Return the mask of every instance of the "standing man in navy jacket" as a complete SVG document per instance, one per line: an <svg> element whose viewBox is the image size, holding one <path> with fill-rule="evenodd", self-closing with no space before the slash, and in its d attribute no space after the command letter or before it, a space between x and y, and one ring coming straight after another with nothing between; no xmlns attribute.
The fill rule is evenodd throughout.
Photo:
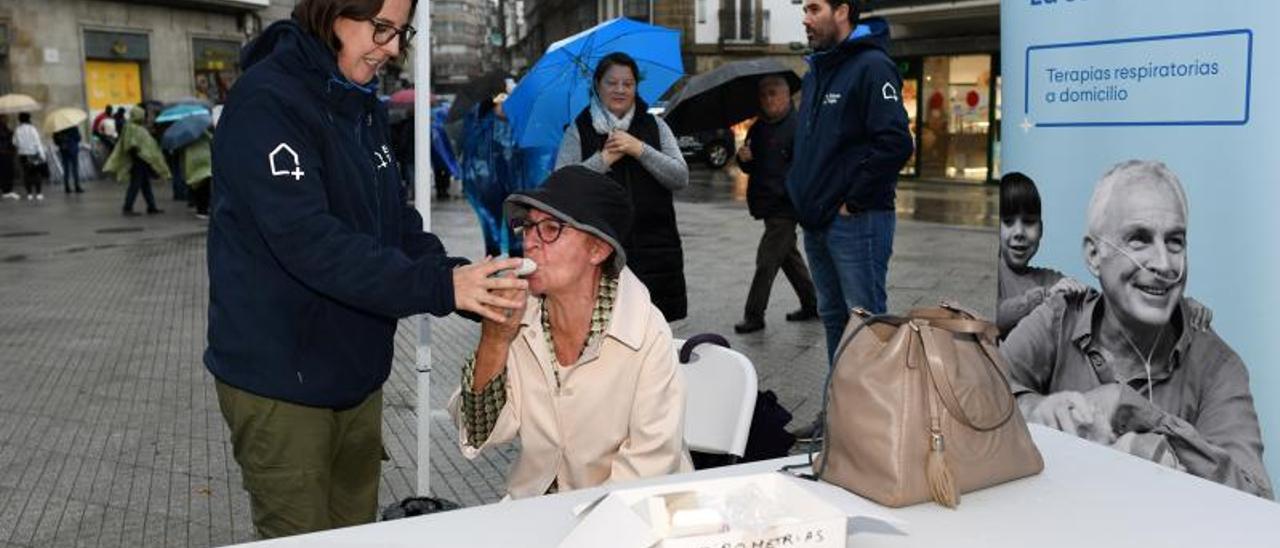
<svg viewBox="0 0 1280 548"><path fill-rule="evenodd" d="M813 54L808 57L810 68L803 81L793 159L786 186L804 233L805 249L818 294L819 311L826 332L829 364L852 309L858 306L876 314L886 312L886 280L896 222L894 205L897 174L913 151L907 116L900 98L901 80L897 68L886 52L889 31L887 22L876 17L858 24L861 0L803 0L804 24Z"/></svg>
<svg viewBox="0 0 1280 548"><path fill-rule="evenodd" d="M518 267L519 259L467 265L467 260L448 256L438 238L422 231L422 219L405 201L389 139L386 110L375 95L379 66L400 53L412 35L412 0L300 0L291 19L273 24L242 51L243 74L232 91L213 143L213 196L207 251L210 282L208 346L203 361L216 380L216 391L250 500L253 523L260 537L275 537L371 522L376 516L382 447L382 386L390 372L398 318L423 313L442 315L464 309L496 321L524 305L524 280L489 276L500 269Z"/></svg>

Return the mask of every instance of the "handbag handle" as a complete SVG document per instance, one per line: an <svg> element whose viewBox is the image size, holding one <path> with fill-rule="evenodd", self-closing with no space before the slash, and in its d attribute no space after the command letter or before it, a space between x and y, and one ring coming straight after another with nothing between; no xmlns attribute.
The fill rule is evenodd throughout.
<svg viewBox="0 0 1280 548"><path fill-rule="evenodd" d="M911 310L908 314L908 318L926 320L931 324L956 333L964 333L984 336L989 340L994 340L998 337L999 332L995 325L967 309L944 301L940 308L920 308Z"/></svg>
<svg viewBox="0 0 1280 548"><path fill-rule="evenodd" d="M1008 404L999 419L990 424L976 424L968 415L960 404L948 377L943 370L944 365L934 333L929 321L922 326L913 321L913 327L920 335L929 372L936 392L951 415L965 426L978 431L991 431L1004 425L1012 416L1016 406L1007 378L997 364L986 343L979 338L978 342L987 362L996 373L1004 388L1003 394L1008 395Z"/></svg>

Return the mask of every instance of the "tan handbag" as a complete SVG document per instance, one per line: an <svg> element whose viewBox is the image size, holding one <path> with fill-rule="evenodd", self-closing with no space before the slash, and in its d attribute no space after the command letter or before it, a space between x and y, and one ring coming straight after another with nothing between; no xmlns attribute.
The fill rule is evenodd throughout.
<svg viewBox="0 0 1280 548"><path fill-rule="evenodd" d="M952 509L959 504L961 494L1041 472L1044 463L1028 432L1005 375L1007 366L995 348L996 326L959 307L943 303L943 307L915 310L904 316L870 316L859 311L846 327L824 395L824 441L813 470L817 477L887 506L898 507L933 500Z"/></svg>

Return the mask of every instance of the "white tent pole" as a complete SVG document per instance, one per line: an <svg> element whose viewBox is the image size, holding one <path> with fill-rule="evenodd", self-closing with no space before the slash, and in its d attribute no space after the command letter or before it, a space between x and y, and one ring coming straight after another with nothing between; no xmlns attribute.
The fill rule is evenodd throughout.
<svg viewBox="0 0 1280 548"><path fill-rule="evenodd" d="M423 231L431 231L432 170L430 147L432 117L430 99L431 94L430 77L431 30L430 2L423 2L418 6L414 26L419 30L413 55L414 99L414 203L423 220ZM416 348L417 394L416 418L417 422L417 492L419 496L430 497L430 430L431 408L430 399L431 345L431 323L427 314L417 316L417 344Z"/></svg>

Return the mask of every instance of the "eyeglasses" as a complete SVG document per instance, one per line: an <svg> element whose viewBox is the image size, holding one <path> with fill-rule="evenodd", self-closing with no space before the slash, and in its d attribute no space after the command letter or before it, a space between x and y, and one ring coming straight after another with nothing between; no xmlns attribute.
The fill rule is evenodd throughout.
<svg viewBox="0 0 1280 548"><path fill-rule="evenodd" d="M555 242L561 235L567 224L555 219L547 218L536 222L526 219L522 221L513 221L512 227L516 234L522 236L531 228L534 228L537 236L544 244L550 244Z"/></svg>
<svg viewBox="0 0 1280 548"><path fill-rule="evenodd" d="M372 19L368 21L374 28L373 39L376 44L381 45L386 45L394 38L399 36L400 40L399 44L401 48L407 47L417 32L413 26L407 25L402 28L398 28L389 22L378 19Z"/></svg>

